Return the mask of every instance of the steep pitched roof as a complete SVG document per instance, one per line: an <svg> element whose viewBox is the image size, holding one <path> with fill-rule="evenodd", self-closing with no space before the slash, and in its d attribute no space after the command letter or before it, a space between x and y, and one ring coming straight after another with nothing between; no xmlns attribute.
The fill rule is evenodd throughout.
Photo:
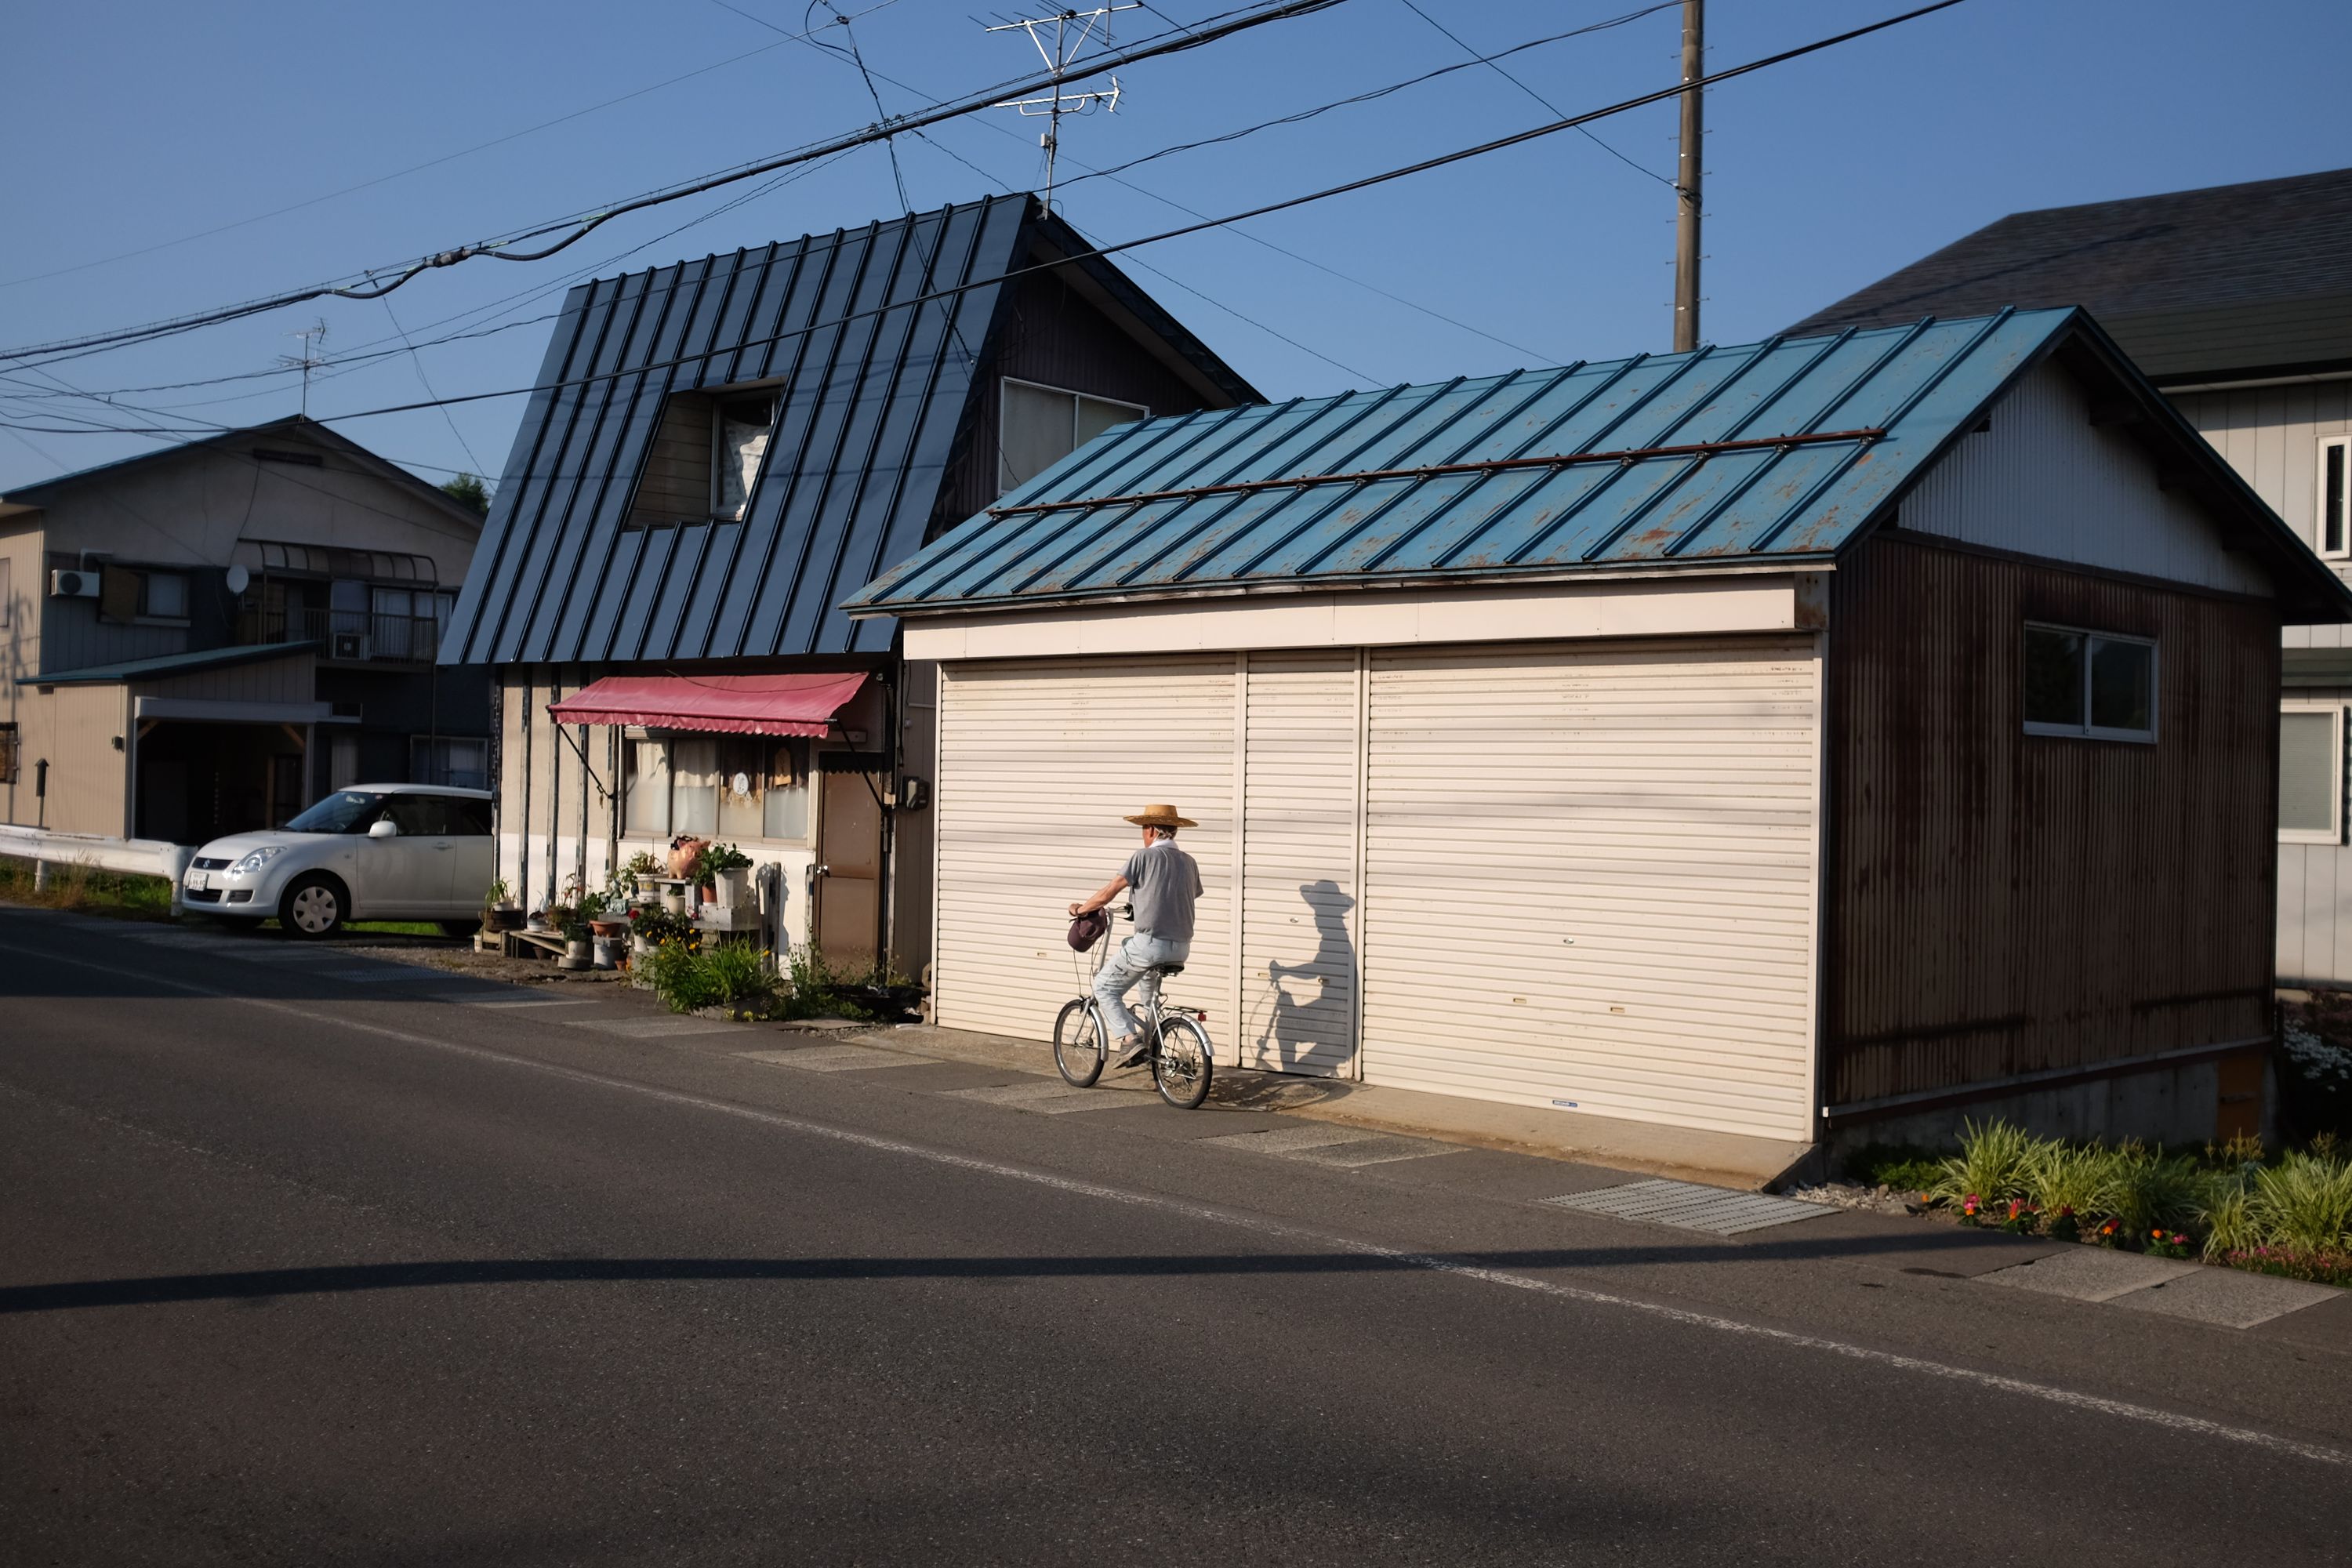
<svg viewBox="0 0 2352 1568"><path fill-rule="evenodd" d="M993 280L1036 259L1067 257L1090 247L1024 194L582 284L567 297L443 650L442 663L671 660L887 652L896 633L887 622L853 625L835 608L845 594L921 545L1007 286ZM742 521L627 526L631 500L667 396L677 391L767 382L780 406L762 471ZM1107 262L1094 258L1072 268L1146 349L1207 395L1223 401L1256 393Z"/></svg>
<svg viewBox="0 0 2352 1568"><path fill-rule="evenodd" d="M1906 321L1925 312L1973 315L2010 305L2084 307L2158 384L2247 377L2352 366L2352 169L2010 215L1810 316L1789 330L1799 334Z"/></svg>
<svg viewBox="0 0 2352 1568"><path fill-rule="evenodd" d="M2062 349L2112 397L2129 401L2145 437L2279 578L2283 597L2326 620L2352 619L2352 597L2079 310L2040 310L1890 328L1319 398L1137 422L1108 432L855 595L852 612L914 615L1093 601L1765 564L1828 560L1853 544L2029 370Z"/></svg>

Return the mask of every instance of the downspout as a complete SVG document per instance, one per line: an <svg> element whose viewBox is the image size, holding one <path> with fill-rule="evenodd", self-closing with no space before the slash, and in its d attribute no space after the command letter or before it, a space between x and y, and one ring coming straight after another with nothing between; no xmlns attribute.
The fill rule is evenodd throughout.
<svg viewBox="0 0 2352 1568"><path fill-rule="evenodd" d="M530 869L531 786L532 702L536 685L525 666L520 718L521 799L518 847L516 896L519 907L527 912L530 908Z"/></svg>

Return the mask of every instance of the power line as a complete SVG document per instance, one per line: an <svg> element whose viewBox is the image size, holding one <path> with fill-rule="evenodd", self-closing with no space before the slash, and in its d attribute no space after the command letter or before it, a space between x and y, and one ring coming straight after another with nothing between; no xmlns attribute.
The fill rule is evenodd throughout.
<svg viewBox="0 0 2352 1568"><path fill-rule="evenodd" d="M836 329L847 323L928 304L1034 274L1127 251L1360 191L1523 144L1587 123L1676 97L1684 92L1741 77L1954 7L1965 0L1935 0L1930 4L1739 65L1558 121L1250 209L1082 251L1055 260L1034 263L877 306L827 318L824 321L736 343L734 350L762 346ZM380 416L437 406L563 390L705 360L707 352L553 382L322 416L320 424Z"/></svg>
<svg viewBox="0 0 2352 1568"><path fill-rule="evenodd" d="M130 250L0 281L0 290L141 257L257 224L357 193L487 151L773 51L793 38L791 35L773 42L449 153L262 213ZM899 0L881 0L853 16L862 16L898 4Z"/></svg>
<svg viewBox="0 0 2352 1568"><path fill-rule="evenodd" d="M314 285L233 305L81 337L0 351L0 362L55 355L172 335L324 297L371 300L391 293L425 272L482 258L520 262L545 260L620 216L882 140L902 132L976 112L1005 96L1029 92L1067 79L1065 72L1049 77L1000 85L985 92L888 119L887 122L606 206L592 214L536 226L495 240L465 244L391 267L367 270L352 282ZM1163 35L1114 54L1097 57L1075 70L1082 78L1202 46L1268 24L1307 16L1343 4L1346 0L1272 0L1266 4L1229 13L1172 37ZM533 252L517 252L507 247L560 231L562 237Z"/></svg>
<svg viewBox="0 0 2352 1568"><path fill-rule="evenodd" d="M1479 56L1478 51L1412 0L1400 0L1403 5L1478 62L1484 64L1557 118L1565 112L1499 63L1496 56ZM1652 171L1589 130L1580 127L1580 133L1633 170L1672 189L1673 181ZM1613 22L1595 26L1609 26L1669 8L1674 0L1667 4L1657 5Z"/></svg>

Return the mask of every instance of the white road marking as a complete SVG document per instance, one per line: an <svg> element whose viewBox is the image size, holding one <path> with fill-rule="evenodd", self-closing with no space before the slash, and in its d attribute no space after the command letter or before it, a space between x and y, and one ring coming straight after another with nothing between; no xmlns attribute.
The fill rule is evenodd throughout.
<svg viewBox="0 0 2352 1568"><path fill-rule="evenodd" d="M345 1029L764 1125L805 1136L1243 1231L1291 1244L1308 1244L1396 1265L1568 1301L1637 1313L1677 1324L1802 1349L2166 1429L2352 1469L2352 1451L1993 1373L1490 1268L1453 1258L1415 1252L1202 1203L1039 1171L492 1049L411 1033L270 1000L240 996L188 983L148 976L150 984ZM0 948L47 962L115 974L118 967L0 942Z"/></svg>

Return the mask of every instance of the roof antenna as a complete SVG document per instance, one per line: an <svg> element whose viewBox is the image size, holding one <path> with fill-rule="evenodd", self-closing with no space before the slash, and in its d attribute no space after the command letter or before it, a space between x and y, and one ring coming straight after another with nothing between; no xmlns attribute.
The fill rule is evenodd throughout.
<svg viewBox="0 0 2352 1568"><path fill-rule="evenodd" d="M1064 115L1089 112L1098 102L1107 112L1115 112L1122 90L1117 77L1112 75L1108 90L1063 94L1060 80L1079 54L1091 42L1108 42L1112 14L1143 7L1143 0L1132 0L1128 4L1109 4L1090 11L1066 10L1046 17L1016 20L983 28L987 33L1024 30L1043 58L1053 81L1051 95L994 103L992 108L1013 108L1024 117L1046 117L1050 122L1039 140L1045 155L1045 176L1043 196L1046 213L1052 212L1060 121ZM1051 29L1050 48L1045 29Z"/></svg>
<svg viewBox="0 0 2352 1568"><path fill-rule="evenodd" d="M328 362L313 353L314 345L324 342L328 334L328 324L320 317L311 327L283 334L303 339L303 351L299 356L279 356L279 364L289 368L299 368L302 374L301 415L307 418L307 398L312 371L324 365Z"/></svg>

